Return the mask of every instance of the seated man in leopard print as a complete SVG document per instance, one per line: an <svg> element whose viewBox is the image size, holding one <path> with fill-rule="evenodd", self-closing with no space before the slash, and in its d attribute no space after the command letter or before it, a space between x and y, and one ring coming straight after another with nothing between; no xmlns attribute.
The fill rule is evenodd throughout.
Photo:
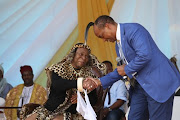
<svg viewBox="0 0 180 120"><path fill-rule="evenodd" d="M81 77L85 78L89 76L96 77L92 72L91 70L92 66L96 65L98 68L106 70L105 69L105 65L99 62L95 56L91 54L91 50L90 50L89 46L86 45L82 43L77 43L71 50L69 54L63 58L63 60L46 68L46 72L48 77L47 87L49 91L49 95L48 99L45 104L36 108L31 114L27 115L26 114L25 107L21 112L21 119L30 120L40 120L44 119L53 120L64 120L62 119L69 120L67 119L74 120L79 120L83 119L81 115L76 112L77 94L76 96L77 86L77 78ZM92 105L96 104L97 97L95 89L88 94L91 104Z"/></svg>

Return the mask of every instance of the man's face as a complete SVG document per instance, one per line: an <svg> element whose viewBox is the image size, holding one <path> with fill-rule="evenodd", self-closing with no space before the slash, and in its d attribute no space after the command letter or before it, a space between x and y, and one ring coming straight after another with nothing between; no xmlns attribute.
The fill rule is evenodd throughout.
<svg viewBox="0 0 180 120"><path fill-rule="evenodd" d="M85 48L78 48L73 59L72 63L73 67L76 67L74 68L79 69L85 66L87 63L89 59L89 51Z"/></svg>
<svg viewBox="0 0 180 120"><path fill-rule="evenodd" d="M30 71L24 71L22 74L22 78L24 82L25 87L26 86L30 86L33 85L33 78L34 76L32 72Z"/></svg>
<svg viewBox="0 0 180 120"><path fill-rule="evenodd" d="M107 23L106 24L104 28L100 28L96 25L93 26L95 27L93 27L95 35L99 38L103 39L105 41L111 42L115 42L116 41L116 37L115 33L112 32L114 31L112 31L110 26L112 25Z"/></svg>
<svg viewBox="0 0 180 120"><path fill-rule="evenodd" d="M107 68L107 74L113 71L113 69L112 67L109 63L105 63L105 64Z"/></svg>

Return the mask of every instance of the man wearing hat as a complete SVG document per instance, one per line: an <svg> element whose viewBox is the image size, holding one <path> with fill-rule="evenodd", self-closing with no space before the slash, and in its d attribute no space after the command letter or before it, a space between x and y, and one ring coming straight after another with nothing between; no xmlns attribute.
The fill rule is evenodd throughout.
<svg viewBox="0 0 180 120"><path fill-rule="evenodd" d="M33 82L33 77L34 77L32 68L30 67L32 66L25 65L20 67L20 70L24 84L21 84L15 87L7 94L5 106L8 107L21 107L26 104L29 103L33 103L40 104L42 105L47 99L47 91L42 86L37 84ZM16 120L19 112L19 110L15 109L8 109L4 110L7 119L9 119Z"/></svg>
<svg viewBox="0 0 180 120"><path fill-rule="evenodd" d="M1 64L0 66L0 97L4 98L5 100L7 93L8 95L8 93L13 87L8 83L7 82L5 78L3 77L4 75L4 70Z"/></svg>

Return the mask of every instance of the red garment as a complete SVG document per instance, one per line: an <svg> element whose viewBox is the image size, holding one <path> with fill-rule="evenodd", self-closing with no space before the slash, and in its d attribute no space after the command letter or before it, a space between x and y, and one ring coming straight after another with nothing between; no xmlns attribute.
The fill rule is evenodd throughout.
<svg viewBox="0 0 180 120"><path fill-rule="evenodd" d="M21 74L25 71L31 71L32 73L32 69L31 66L25 65L23 66L21 66L20 69Z"/></svg>

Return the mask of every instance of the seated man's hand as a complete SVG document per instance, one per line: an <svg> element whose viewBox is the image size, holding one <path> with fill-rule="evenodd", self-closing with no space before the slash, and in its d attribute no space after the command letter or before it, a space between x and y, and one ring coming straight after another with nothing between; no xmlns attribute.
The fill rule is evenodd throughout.
<svg viewBox="0 0 180 120"><path fill-rule="evenodd" d="M71 102L72 104L76 104L77 102L77 94L73 94L71 98Z"/></svg>

